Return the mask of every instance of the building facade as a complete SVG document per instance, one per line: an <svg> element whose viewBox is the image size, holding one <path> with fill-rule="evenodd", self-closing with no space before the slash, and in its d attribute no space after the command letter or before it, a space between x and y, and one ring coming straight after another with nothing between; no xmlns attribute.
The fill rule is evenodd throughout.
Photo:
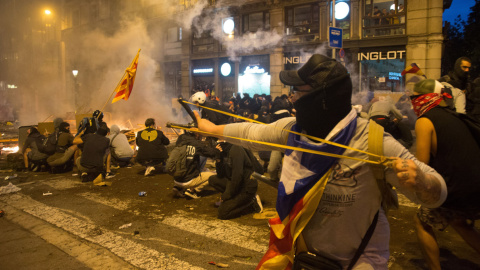
<svg viewBox="0 0 480 270"><path fill-rule="evenodd" d="M429 78L439 78L441 64L443 0L353 0L317 1L269 0L265 1L249 0L241 3L229 0L220 2L184 0L168 6L163 2L150 0L74 1L64 0L64 27L62 34L66 49L66 74L72 67L73 63L80 64L73 57L69 57L69 41L72 36L78 36L92 25L115 29L115 20L123 14L136 14L144 19L152 33L157 33L154 40L159 67L156 74L167 96L176 97L180 95L187 97L199 90L209 92L225 100L238 93L281 95L289 91L278 79L279 71L286 69L290 70L299 68L312 53L322 53L338 59L349 69L354 80L355 91L381 91L402 92L408 82L410 75L405 78L400 75L403 69L412 63L416 63ZM332 48L328 45L340 36L343 44L340 48ZM201 12L197 11L199 5L203 5Z"/></svg>

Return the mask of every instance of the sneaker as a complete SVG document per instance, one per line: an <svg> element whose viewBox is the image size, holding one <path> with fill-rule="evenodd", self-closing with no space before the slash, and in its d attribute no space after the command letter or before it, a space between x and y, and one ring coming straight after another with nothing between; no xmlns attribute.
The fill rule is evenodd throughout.
<svg viewBox="0 0 480 270"><path fill-rule="evenodd" d="M89 178L87 173L85 172L84 171L81 175L81 178L82 182L87 182L91 181Z"/></svg>
<svg viewBox="0 0 480 270"><path fill-rule="evenodd" d="M108 179L115 177L115 173L109 172L107 173L105 178Z"/></svg>
<svg viewBox="0 0 480 270"><path fill-rule="evenodd" d="M259 195L257 193L253 199L253 206L255 210L256 213L262 213L263 211L263 206Z"/></svg>
<svg viewBox="0 0 480 270"><path fill-rule="evenodd" d="M36 164L33 164L31 167L31 171L34 172L39 172L40 170L40 166Z"/></svg>
<svg viewBox="0 0 480 270"><path fill-rule="evenodd" d="M185 190L184 194L189 197L193 199L196 199L200 198L194 190L188 189L189 190Z"/></svg>
<svg viewBox="0 0 480 270"><path fill-rule="evenodd" d="M120 168L120 166L116 165L111 165L110 168L114 170L116 170Z"/></svg>
<svg viewBox="0 0 480 270"><path fill-rule="evenodd" d="M145 175L146 176L150 175L153 170L155 170L155 167L153 166L149 166L146 168Z"/></svg>
<svg viewBox="0 0 480 270"><path fill-rule="evenodd" d="M173 187L172 191L173 191L175 197L184 198L185 196L183 189L177 187Z"/></svg>

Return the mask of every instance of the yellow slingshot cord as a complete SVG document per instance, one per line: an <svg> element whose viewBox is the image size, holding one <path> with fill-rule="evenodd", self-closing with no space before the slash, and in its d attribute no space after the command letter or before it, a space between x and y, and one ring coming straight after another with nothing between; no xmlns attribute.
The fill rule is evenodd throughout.
<svg viewBox="0 0 480 270"><path fill-rule="evenodd" d="M322 155L332 157L344 159L349 159L368 163L384 165L384 166L391 167L391 159L385 157L381 157L380 161L373 161L371 160L352 157L314 150L296 147L280 144L271 143L267 142L253 140L237 137L222 135L223 137L233 139L250 142L271 146L281 148L309 153ZM186 130L192 132L200 133L210 135L218 135L213 133L202 131L195 128L189 128L178 126L173 124L169 127L173 128Z"/></svg>
<svg viewBox="0 0 480 270"><path fill-rule="evenodd" d="M371 156L375 157L382 158L382 156L358 149L353 148L345 145L333 142L302 133L290 130L278 128L275 127L276 129L280 129L287 132L298 135L306 137L310 139L342 148L358 152ZM183 102L189 104L220 113L233 117L247 121L259 124L268 125L268 124L251 119L240 116L219 110L211 108L188 102L187 101L183 100Z"/></svg>

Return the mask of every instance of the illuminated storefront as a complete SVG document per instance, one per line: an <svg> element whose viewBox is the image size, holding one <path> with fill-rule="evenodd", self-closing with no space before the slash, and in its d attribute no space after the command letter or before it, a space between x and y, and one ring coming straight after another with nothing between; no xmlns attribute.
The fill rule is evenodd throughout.
<svg viewBox="0 0 480 270"><path fill-rule="evenodd" d="M360 91L382 91L401 92L404 88L404 80L400 73L401 73L405 66L406 49L400 47L398 48L369 48L360 50L357 56L357 60L359 64L359 78L361 82Z"/></svg>
<svg viewBox="0 0 480 270"><path fill-rule="evenodd" d="M259 55L257 56L243 56L239 66L238 88L238 92L242 94L247 92L252 98L255 93L261 95L263 94L270 95L270 83L271 79L270 70L270 59L269 55Z"/></svg>
<svg viewBox="0 0 480 270"><path fill-rule="evenodd" d="M215 91L215 73L214 66L215 68L214 60L210 59L203 59L199 60L192 60L192 70L191 68L192 73L193 87L192 92L203 91L207 93L207 95Z"/></svg>

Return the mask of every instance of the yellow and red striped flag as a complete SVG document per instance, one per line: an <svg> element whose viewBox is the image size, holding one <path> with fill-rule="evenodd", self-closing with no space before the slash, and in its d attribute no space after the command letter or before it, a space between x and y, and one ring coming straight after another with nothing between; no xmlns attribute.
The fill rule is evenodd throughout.
<svg viewBox="0 0 480 270"><path fill-rule="evenodd" d="M412 63L412 64L404 69L401 74L403 76L408 73L413 73L417 75L424 76L425 76L422 70L418 67L416 63Z"/></svg>
<svg viewBox="0 0 480 270"><path fill-rule="evenodd" d="M113 103L121 99L128 100L129 97L132 91L135 78L136 74L140 49L139 50L131 64L125 71L125 73L120 82L115 90L116 94L113 99L112 102Z"/></svg>

